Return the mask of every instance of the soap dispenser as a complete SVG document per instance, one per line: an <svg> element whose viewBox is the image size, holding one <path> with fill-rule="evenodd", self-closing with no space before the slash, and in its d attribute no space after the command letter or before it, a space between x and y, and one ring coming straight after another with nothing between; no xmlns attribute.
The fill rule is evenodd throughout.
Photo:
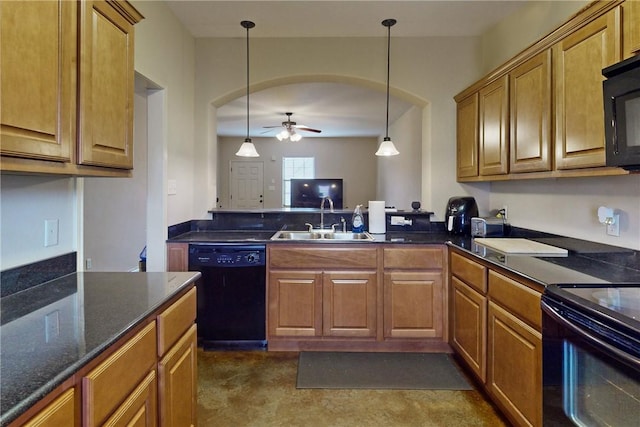
<svg viewBox="0 0 640 427"><path fill-rule="evenodd" d="M352 219L352 232L355 233L360 233L364 232L364 222L362 214L361 207L363 205L357 205L354 211Z"/></svg>

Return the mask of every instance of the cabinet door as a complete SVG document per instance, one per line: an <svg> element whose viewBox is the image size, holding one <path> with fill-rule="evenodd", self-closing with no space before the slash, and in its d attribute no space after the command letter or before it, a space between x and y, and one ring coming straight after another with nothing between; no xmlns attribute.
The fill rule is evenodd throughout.
<svg viewBox="0 0 640 427"><path fill-rule="evenodd" d="M636 0L627 0L622 4L623 24L623 58L628 58L640 52L640 1Z"/></svg>
<svg viewBox="0 0 640 427"><path fill-rule="evenodd" d="M22 1L0 1L0 31L1 129L1 139L0 150L3 155L64 162L69 162L75 147L76 93L76 35L77 3L73 1Z"/></svg>
<svg viewBox="0 0 640 427"><path fill-rule="evenodd" d="M285 336L306 337L319 337L322 333L322 273L310 271L289 271L285 272L270 272L268 286L268 335L279 337Z"/></svg>
<svg viewBox="0 0 640 427"><path fill-rule="evenodd" d="M76 418L75 403L75 389L71 388L65 392L23 425L25 427L74 427Z"/></svg>
<svg viewBox="0 0 640 427"><path fill-rule="evenodd" d="M154 368L147 375L136 388L116 410L115 413L101 426L108 427L117 427L121 426L134 427L154 427L158 425L157 420L157 388L156 373Z"/></svg>
<svg viewBox="0 0 640 427"><path fill-rule="evenodd" d="M133 105L134 83L134 40L133 25L111 5L104 0L87 0L80 3L80 68L79 119L79 164L126 169L133 169Z"/></svg>
<svg viewBox="0 0 640 427"><path fill-rule="evenodd" d="M488 315L488 351L487 386L490 394L515 425L530 426L542 426L542 343L541 334L493 302L489 302Z"/></svg>
<svg viewBox="0 0 640 427"><path fill-rule="evenodd" d="M457 178L472 177L478 176L478 93L474 94L457 103L457 151L456 155L457 167Z"/></svg>
<svg viewBox="0 0 640 427"><path fill-rule="evenodd" d="M479 175L493 175L506 174L508 170L509 149L508 144L508 122L509 118L508 93L508 76L505 76L480 89L479 99Z"/></svg>
<svg viewBox="0 0 640 427"><path fill-rule="evenodd" d="M556 169L568 169L605 166L605 144L602 81L602 69L620 60L619 40L616 36L618 32L618 10L616 9L600 17L576 31L555 45L553 51L555 91L555 115L556 119L555 152Z"/></svg>
<svg viewBox="0 0 640 427"><path fill-rule="evenodd" d="M452 319L451 345L466 362L471 369L484 384L486 380L486 333L487 311L487 300L485 296L477 292L463 282L452 276L451 320Z"/></svg>
<svg viewBox="0 0 640 427"><path fill-rule="evenodd" d="M167 243L167 271L179 272L184 271L188 271L188 267L189 245L186 243Z"/></svg>
<svg viewBox="0 0 640 427"><path fill-rule="evenodd" d="M197 346L196 325L194 324L160 361L158 366L159 386L159 403L160 427L194 427L197 423Z"/></svg>
<svg viewBox="0 0 640 427"><path fill-rule="evenodd" d="M370 272L324 272L323 277L323 293L322 297L323 313L323 336L360 337L376 337L376 317L377 301L376 294L377 290L376 281L377 274L374 270Z"/></svg>
<svg viewBox="0 0 640 427"><path fill-rule="evenodd" d="M552 169L551 158L551 51L547 50L527 61L515 69L510 73L510 140L510 162L509 169L511 173L539 171L548 171Z"/></svg>
<svg viewBox="0 0 640 427"><path fill-rule="evenodd" d="M443 336L443 281L441 272L410 272L394 271L384 273L384 337L389 338L435 338Z"/></svg>

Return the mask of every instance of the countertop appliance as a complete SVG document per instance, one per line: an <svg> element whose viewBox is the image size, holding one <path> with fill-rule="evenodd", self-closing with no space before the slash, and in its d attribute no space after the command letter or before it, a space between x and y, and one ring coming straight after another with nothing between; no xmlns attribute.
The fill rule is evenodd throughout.
<svg viewBox="0 0 640 427"><path fill-rule="evenodd" d="M459 235L464 235L469 236L471 233L471 217L478 217L478 208L475 199L472 197L451 197L448 201L445 213L445 227L450 234Z"/></svg>
<svg viewBox="0 0 640 427"><path fill-rule="evenodd" d="M265 254L265 244L221 243L189 244L189 270L202 272L202 277L197 286L197 320L198 342L205 350L226 349L266 349L266 271Z"/></svg>
<svg viewBox="0 0 640 427"><path fill-rule="evenodd" d="M640 283L623 285L607 284L569 285L548 285L542 297L543 381L543 420L545 426L596 426L637 427L640 419Z"/></svg>
<svg viewBox="0 0 640 427"><path fill-rule="evenodd" d="M505 233L505 224L504 219L495 217L490 218L472 217L471 220L471 235L474 236L484 237L499 236L503 236Z"/></svg>
<svg viewBox="0 0 640 427"><path fill-rule="evenodd" d="M605 120L606 152L606 165L620 167L629 170L640 171L640 54L604 69L602 73L607 78L603 83L603 89Z"/></svg>

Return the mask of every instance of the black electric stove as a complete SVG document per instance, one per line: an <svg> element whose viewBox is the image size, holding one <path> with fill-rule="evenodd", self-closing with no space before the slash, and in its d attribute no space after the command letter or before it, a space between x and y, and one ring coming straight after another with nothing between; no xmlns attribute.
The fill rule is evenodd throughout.
<svg viewBox="0 0 640 427"><path fill-rule="evenodd" d="M542 298L543 384L543 418L545 427L559 425L637 427L640 413L640 284L552 285L546 288Z"/></svg>

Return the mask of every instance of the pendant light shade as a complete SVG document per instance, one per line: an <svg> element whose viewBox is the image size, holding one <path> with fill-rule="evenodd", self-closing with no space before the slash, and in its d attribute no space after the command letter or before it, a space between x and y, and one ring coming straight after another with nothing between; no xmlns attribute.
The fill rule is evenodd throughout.
<svg viewBox="0 0 640 427"><path fill-rule="evenodd" d="M383 141L380 145L375 155L380 156L391 156L398 155L400 151L398 151L393 143L390 138L386 137L385 137Z"/></svg>
<svg viewBox="0 0 640 427"><path fill-rule="evenodd" d="M244 157L259 157L259 154L256 149L250 138L247 138L242 144L239 149L236 153L237 156Z"/></svg>
<svg viewBox="0 0 640 427"><path fill-rule="evenodd" d="M394 19L386 19L381 22L383 26L387 27L388 31L387 54L387 77L386 100L386 129L385 136L375 155L380 156L391 156L398 155L399 153L388 134L389 120L389 87L390 65L390 30L391 26L395 25L397 21Z"/></svg>
<svg viewBox="0 0 640 427"><path fill-rule="evenodd" d="M254 28L256 23L249 21L242 21L241 26L246 29L246 51L247 55L246 60L246 87L247 95L246 93L247 107L247 128L246 137L240 148L236 153L236 156L245 157L260 157L254 145L251 140L249 130L249 59L249 29Z"/></svg>

